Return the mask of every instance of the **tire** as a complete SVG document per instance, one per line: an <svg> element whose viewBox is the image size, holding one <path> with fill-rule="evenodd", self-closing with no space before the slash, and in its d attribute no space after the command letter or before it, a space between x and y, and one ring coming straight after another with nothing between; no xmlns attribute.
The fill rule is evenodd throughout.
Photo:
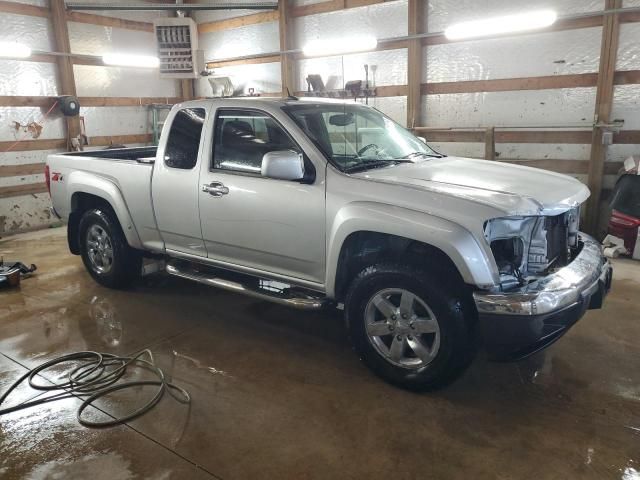
<svg viewBox="0 0 640 480"><path fill-rule="evenodd" d="M87 270L96 282L106 287L116 289L124 289L130 286L140 275L142 262L142 258L139 252L129 246L118 221L113 212L103 208L98 208L85 211L79 222L79 243L83 262Z"/></svg>
<svg viewBox="0 0 640 480"><path fill-rule="evenodd" d="M455 285L442 279L438 281L427 272L403 264L379 264L368 267L361 271L351 283L345 302L345 313L350 336L354 348L366 365L376 374L388 382L400 387L415 391L433 390L448 384L460 376L472 361L477 349L474 314L460 293L462 288L443 288L443 284Z"/></svg>

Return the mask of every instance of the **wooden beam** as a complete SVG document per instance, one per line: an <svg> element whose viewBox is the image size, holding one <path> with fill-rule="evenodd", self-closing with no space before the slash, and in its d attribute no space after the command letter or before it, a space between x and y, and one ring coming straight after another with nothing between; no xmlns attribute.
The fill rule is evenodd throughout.
<svg viewBox="0 0 640 480"><path fill-rule="evenodd" d="M495 127L490 127L485 130L484 140L485 144L485 152L484 159L489 160L495 160L496 156L496 151L495 144L496 146L495 137Z"/></svg>
<svg viewBox="0 0 640 480"><path fill-rule="evenodd" d="M71 53L69 37L66 18L66 13L64 0L50 0L51 14L51 21L54 35L52 41L57 52L66 53ZM76 96L76 89L72 59L68 56L59 56L57 60L58 72L58 92L62 95L69 95ZM73 117L66 117L68 148L71 148L71 138L78 138L81 132L79 119L78 115Z"/></svg>
<svg viewBox="0 0 640 480"><path fill-rule="evenodd" d="M22 140L16 143L16 141L0 141L0 152L5 152L9 150L13 152L18 151L50 150L57 149L62 149L66 148L67 142L65 139L38 139L34 140Z"/></svg>
<svg viewBox="0 0 640 480"><path fill-rule="evenodd" d="M500 131L496 132L496 143L530 143L553 144L586 144L590 143L591 135L591 130L578 130L572 131L568 130L540 131L532 131L520 130L518 131Z"/></svg>
<svg viewBox="0 0 640 480"><path fill-rule="evenodd" d="M602 32L601 48L596 97L595 113L594 117L596 122L605 124L609 123L612 109L615 71L619 38L619 14L606 15ZM603 181L604 165L607 150L602 141L603 134L606 129L597 126L593 131L591 146L591 154L588 178L588 184L591 191L591 195L588 201L585 217L585 228L587 232L595 235L599 234L598 227L601 193ZM620 9L623 0L606 0L605 9Z"/></svg>
<svg viewBox="0 0 640 480"><path fill-rule="evenodd" d="M180 79L179 82L179 87L181 94L182 99L186 100L190 100L194 99L195 95L195 89L194 80L190 79ZM172 103L177 103L176 101Z"/></svg>
<svg viewBox="0 0 640 480"><path fill-rule="evenodd" d="M0 96L0 107L33 107L48 108L56 101L56 97L40 96Z"/></svg>
<svg viewBox="0 0 640 480"><path fill-rule="evenodd" d="M583 175L588 173L589 165L589 160L551 159L502 159L498 158L497 161L523 166L539 168L565 174ZM605 167L605 175L616 175L623 166L623 162L606 162Z"/></svg>
<svg viewBox="0 0 640 480"><path fill-rule="evenodd" d="M29 16L48 17L50 12L48 8L25 4L23 3L13 2L1 0L0 3L0 12L5 13Z"/></svg>
<svg viewBox="0 0 640 480"><path fill-rule="evenodd" d="M299 17L313 15L354 8L388 2L393 0L331 0L313 4L297 6L293 7L291 13L292 17Z"/></svg>
<svg viewBox="0 0 640 480"><path fill-rule="evenodd" d="M198 24L198 33L207 33L227 30L258 24L277 21L279 20L279 11L267 11L254 14L231 18L223 20Z"/></svg>
<svg viewBox="0 0 640 480"><path fill-rule="evenodd" d="M151 143L152 139L152 134L131 134L129 135L98 136L90 137L88 139L88 143L90 147L95 146L107 146L117 144L126 144Z"/></svg>
<svg viewBox="0 0 640 480"><path fill-rule="evenodd" d="M554 89L567 88L590 87L596 86L598 73L587 73L585 74L574 74L517 78L485 80L431 83L422 85L422 94L444 94L505 91Z"/></svg>
<svg viewBox="0 0 640 480"><path fill-rule="evenodd" d="M117 28L154 33L154 27L153 23L128 20L100 15L91 14L75 11L68 11L66 15L67 20L73 22L89 24Z"/></svg>
<svg viewBox="0 0 640 480"><path fill-rule="evenodd" d="M408 70L407 101L407 127L411 128L422 124L422 95L421 91L423 67L423 51L420 39L408 40ZM423 33L426 17L426 6L424 0L409 0L408 7L408 35L415 35Z"/></svg>
<svg viewBox="0 0 640 480"><path fill-rule="evenodd" d="M158 103L159 104L173 104L181 102L186 99L179 97L79 97L81 107L93 107L102 106L106 107L123 106L145 106Z"/></svg>
<svg viewBox="0 0 640 480"><path fill-rule="evenodd" d="M279 22L279 44L281 52L290 50L293 43L292 38L290 12L290 0L278 0ZM290 55L285 53L280 54L281 72L281 79L282 97L288 96L288 92L292 92L296 90L296 85L294 73L294 62Z"/></svg>
<svg viewBox="0 0 640 480"><path fill-rule="evenodd" d="M578 130L574 131L564 130L545 131L535 130L519 130L515 131L495 131L495 143L529 143L552 144L587 144L591 142L591 131L586 130L582 131ZM477 129L471 129L467 130L461 129L454 130L448 129L436 129L428 127L418 127L413 130L425 137L428 141L442 143L448 142L481 143L485 142L485 130Z"/></svg>
<svg viewBox="0 0 640 480"><path fill-rule="evenodd" d="M247 65L252 64L256 64L273 63L280 62L281 56L278 54L272 55L264 56L242 59L222 61L215 61L207 62L207 67L211 69L214 68L218 68L226 66Z"/></svg>
<svg viewBox="0 0 640 480"><path fill-rule="evenodd" d="M0 165L0 177L9 177L29 175L40 174L44 173L44 169L45 163L34 163L14 165Z"/></svg>
<svg viewBox="0 0 640 480"><path fill-rule="evenodd" d="M35 184L29 184L14 186L0 187L0 198L5 198L14 197L22 195L34 194L47 192L47 188L45 183L39 183Z"/></svg>
<svg viewBox="0 0 640 480"><path fill-rule="evenodd" d="M120 106L145 106L156 103L163 104L174 104L186 100L186 98L180 97L79 97L80 107L90 107L103 106L107 107ZM55 102L57 97L39 96L0 96L0 107L30 107L49 108Z"/></svg>
<svg viewBox="0 0 640 480"><path fill-rule="evenodd" d="M397 97L407 96L407 85L392 85L390 86L375 86L376 94L376 98ZM298 97L305 97L307 92L303 91L296 91L291 93ZM263 96L268 96L268 94L264 94Z"/></svg>
<svg viewBox="0 0 640 480"><path fill-rule="evenodd" d="M614 133L614 137L613 140L614 144L631 144L640 145L640 130L623 130L617 133Z"/></svg>

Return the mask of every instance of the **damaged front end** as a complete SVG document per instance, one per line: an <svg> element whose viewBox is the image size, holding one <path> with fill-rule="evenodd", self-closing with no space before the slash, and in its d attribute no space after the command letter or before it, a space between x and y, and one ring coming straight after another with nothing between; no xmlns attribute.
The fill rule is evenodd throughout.
<svg viewBox="0 0 640 480"><path fill-rule="evenodd" d="M579 245L578 241L580 209L576 207L556 216L531 216L498 218L490 220L485 223L484 233L493 253L500 277L500 290L505 291L520 287L547 275L569 264L577 253Z"/></svg>
<svg viewBox="0 0 640 480"><path fill-rule="evenodd" d="M547 347L563 335L589 309L600 308L611 285L612 277L612 267L603 255L601 245L595 240L579 231L579 208L573 208L559 215L500 218L485 223L485 235L493 253L500 277L500 284L494 289L473 292L485 346L491 357L500 360L517 360Z"/></svg>

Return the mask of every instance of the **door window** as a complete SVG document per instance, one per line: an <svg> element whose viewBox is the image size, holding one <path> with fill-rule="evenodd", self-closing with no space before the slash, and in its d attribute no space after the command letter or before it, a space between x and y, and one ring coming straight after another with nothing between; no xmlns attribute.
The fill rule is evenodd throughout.
<svg viewBox="0 0 640 480"><path fill-rule="evenodd" d="M205 109L201 108L187 108L179 111L175 116L172 123L165 151L164 159L165 163L168 167L182 169L192 169L196 165L201 137L205 116Z"/></svg>
<svg viewBox="0 0 640 480"><path fill-rule="evenodd" d="M268 152L284 150L291 150L301 153L299 148L277 122L271 117L265 113L253 111L231 110L220 110L217 117L214 140L213 168L248 173L257 174L261 173L262 157Z"/></svg>

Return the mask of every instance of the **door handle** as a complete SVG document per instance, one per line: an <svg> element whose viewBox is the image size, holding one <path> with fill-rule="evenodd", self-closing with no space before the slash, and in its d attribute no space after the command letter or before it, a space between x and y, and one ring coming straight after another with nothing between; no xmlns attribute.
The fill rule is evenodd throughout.
<svg viewBox="0 0 640 480"><path fill-rule="evenodd" d="M229 193L229 188L225 186L219 182L211 182L210 184L206 184L202 185L202 191L211 195L215 197L220 197Z"/></svg>

